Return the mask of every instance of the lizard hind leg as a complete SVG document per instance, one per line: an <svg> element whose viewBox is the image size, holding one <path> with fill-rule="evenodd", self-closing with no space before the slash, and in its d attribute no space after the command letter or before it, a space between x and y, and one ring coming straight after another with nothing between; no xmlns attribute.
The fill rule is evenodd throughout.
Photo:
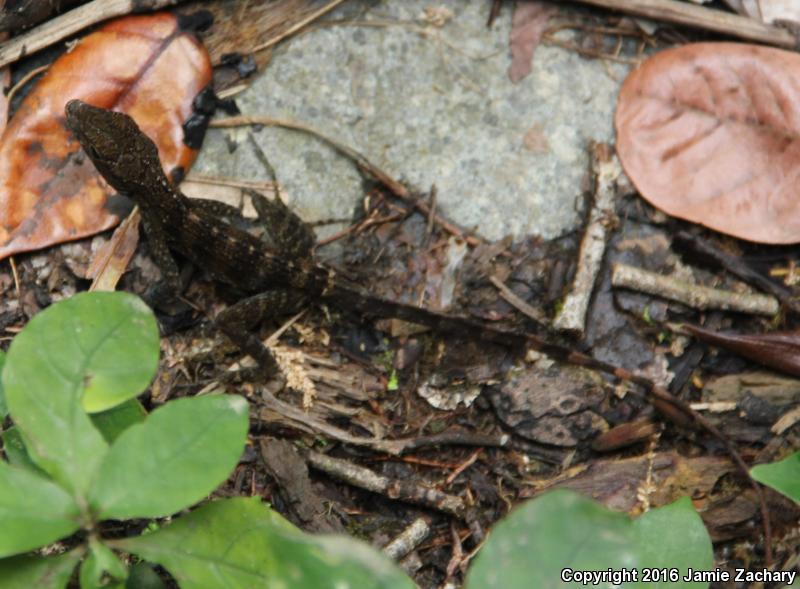
<svg viewBox="0 0 800 589"><path fill-rule="evenodd" d="M290 260L297 260L311 257L312 249L316 242L316 237L311 227L292 211L277 197L273 200L268 199L258 192L251 190L245 190L251 199L259 218L282 255Z"/></svg>
<svg viewBox="0 0 800 589"><path fill-rule="evenodd" d="M220 312L215 319L215 325L244 352L252 357L258 364L262 376L267 379L279 373L279 367L272 353L252 330L264 319L292 313L301 309L308 303L302 293L292 289L274 289L244 299Z"/></svg>

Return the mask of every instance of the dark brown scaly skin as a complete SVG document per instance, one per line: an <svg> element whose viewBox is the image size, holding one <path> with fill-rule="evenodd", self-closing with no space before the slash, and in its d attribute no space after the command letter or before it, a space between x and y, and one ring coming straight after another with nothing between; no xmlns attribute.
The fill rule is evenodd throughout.
<svg viewBox="0 0 800 589"><path fill-rule="evenodd" d="M550 342L539 336L497 329L466 318L442 314L376 297L338 278L333 270L316 263L310 252L314 242L310 229L279 200L272 202L257 194L253 196L259 217L269 227L277 249L271 248L261 240L223 220L238 215L238 210L222 203L188 198L172 187L162 169L156 146L127 115L94 107L74 99L66 105L67 124L101 174L114 189L134 200L139 207L152 252L171 288L178 289L178 268L169 250L175 250L209 273L215 279L232 285L251 296L220 313L216 320L222 331L246 352L254 357L266 372L278 369L269 351L247 330L268 314L281 314L303 306L310 299L325 299L343 308L374 316L393 317L420 324L445 332L514 347L531 347L562 361L598 370L643 388L657 408L670 419L684 425L696 424L721 440L758 494L765 526L765 537L769 539L768 514L760 488L749 476L747 466L731 443L712 423L658 385L629 371Z"/></svg>

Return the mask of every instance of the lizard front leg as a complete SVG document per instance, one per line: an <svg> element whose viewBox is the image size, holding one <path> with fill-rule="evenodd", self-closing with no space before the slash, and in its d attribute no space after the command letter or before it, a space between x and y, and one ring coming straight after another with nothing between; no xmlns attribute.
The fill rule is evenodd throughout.
<svg viewBox="0 0 800 589"><path fill-rule="evenodd" d="M220 312L215 319L215 325L242 350L253 358L258 364L262 376L266 379L279 372L278 365L272 353L251 330L263 320L267 318L296 312L304 307L307 303L305 296L301 293L292 289L273 289L242 300Z"/></svg>
<svg viewBox="0 0 800 589"><path fill-rule="evenodd" d="M316 239L314 232L307 224L278 198L270 200L254 190L246 189L245 193L249 195L260 220L268 232L282 256L291 260L310 259Z"/></svg>
<svg viewBox="0 0 800 589"><path fill-rule="evenodd" d="M183 288L179 268L169 248L163 228L158 221L149 219L148 215L142 214L141 219L144 231L148 239L148 243L151 255L161 271L162 277L160 281L148 288L142 297L149 306L157 307L167 299L178 296Z"/></svg>
<svg viewBox="0 0 800 589"><path fill-rule="evenodd" d="M270 200L253 189L245 189L245 193L250 197L259 219L282 256L288 259L297 260L311 257L313 247L316 242L316 237L312 229L279 199ZM231 220L244 218L241 211L235 206L219 201L209 199L189 198L192 209Z"/></svg>
<svg viewBox="0 0 800 589"><path fill-rule="evenodd" d="M317 240L311 227L297 215L278 198L270 200L262 194L251 189L243 190L250 197L259 219L282 256L291 260L300 260L310 258L312 249ZM215 200L200 198L191 198L189 201L193 210L228 219L244 219L242 213L237 207Z"/></svg>

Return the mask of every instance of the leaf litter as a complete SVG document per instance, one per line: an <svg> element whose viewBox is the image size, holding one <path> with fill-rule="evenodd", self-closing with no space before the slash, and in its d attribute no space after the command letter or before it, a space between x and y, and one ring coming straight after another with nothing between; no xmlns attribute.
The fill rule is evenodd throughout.
<svg viewBox="0 0 800 589"><path fill-rule="evenodd" d="M284 336L291 345L303 345L306 374L322 389L310 410L317 419L346 426L359 436L368 431L388 439L413 436L433 438L443 434L462 440L513 435L508 446L486 446L478 453L458 445L419 449L396 458L359 451L359 461L387 476L445 488L448 493L474 496L482 522L487 525L506 511L506 497L522 498L543 481L552 483L560 467L570 476L569 464L584 473L581 484L609 504L627 497L626 509L636 509L631 500L646 482L648 469L657 465L672 477L668 490L693 494L703 502L706 522L716 539L740 538L757 511L752 495L737 496L738 487L724 484L730 464L722 457L715 466L664 452L687 443L669 429L657 438L662 446L654 455L642 454L653 437L629 450L635 454L600 461L591 449L591 434L650 414L647 404L602 382L575 385L567 371L543 358L521 358L504 350L472 350L464 342L413 329L392 342L360 318L326 315L317 311ZM449 234L436 223L430 228L429 215L407 209L398 217L397 211L408 205L379 190L359 215L376 221L341 241L339 254L322 250L378 293L414 303L438 299L444 270L454 255ZM455 278L452 307L484 320L536 331L538 327L516 313L514 307L499 297L489 277L498 275L519 297L549 314L556 308L570 273L577 245L574 235L547 244L535 239L495 244L478 243L448 275ZM701 322L705 317L682 306L631 293L612 292L606 277L599 285L590 325L607 325L589 336L595 353L630 367L662 373L671 348L660 326L663 319ZM220 494L256 492L280 504L281 476L294 476L299 486L313 485L317 493L333 503L332 527L345 526L380 541L398 532L401 522L429 512L331 482L312 470L309 476L295 460L295 475L270 474L251 456L244 459ZM190 393L216 375L214 365L239 355L234 351L216 348L207 354L190 354L209 343L208 327L200 313L189 311L187 322L166 339L162 373L169 383L159 386L169 395ZM616 212L623 221L609 255L661 271L676 263L669 248L671 225L664 225L649 207L624 200ZM430 567L417 578L424 586L439 583L451 555L450 520L436 515L431 539L420 549ZM434 376L444 392L475 388L485 392L470 406L436 411L415 394L417 387ZM727 413L719 416L720 426L729 426L735 440L767 444L770 425ZM721 352L710 364L697 365L696 380L687 379L684 392L697 397L702 378L741 368L743 362ZM263 419L254 434L264 441L269 434L287 439L314 441L314 430L297 430L297 423ZM530 400L506 383L551 378L546 406L524 407ZM220 293L201 277L192 281L186 297L212 309L219 306ZM561 414L572 416L574 421L553 421L553 428L568 426L569 445L553 444L553 431L536 430L536 415L550 417ZM36 273L26 267L23 283L46 303L51 293L77 286L71 274L53 290L36 284ZM769 326L759 319L733 318L737 330L754 333ZM699 279L733 288L735 282L717 272L698 271ZM134 260L134 276L123 277L123 284L137 291L150 282L136 276L142 262ZM399 390L389 395L386 388L400 357L404 356ZM624 478L627 486L613 484L626 459L636 461L635 473ZM518 420L505 420L501 404L515 393L523 406L511 405ZM331 453L352 459L351 451L335 443ZM475 532L458 522L461 542ZM443 472L457 472L458 478L443 484ZM763 254L763 250L744 244L744 253ZM302 396L293 393L287 400L299 407ZM789 525L778 517L778 531ZM680 463L694 461L700 466L684 467ZM299 513L298 523L309 516Z"/></svg>

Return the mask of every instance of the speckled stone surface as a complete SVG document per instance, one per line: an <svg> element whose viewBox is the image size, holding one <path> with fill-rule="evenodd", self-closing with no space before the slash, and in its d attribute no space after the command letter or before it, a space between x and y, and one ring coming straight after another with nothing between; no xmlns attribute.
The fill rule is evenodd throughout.
<svg viewBox="0 0 800 589"><path fill-rule="evenodd" d="M268 67L236 101L244 114L295 119L355 148L390 173L425 192L435 183L439 208L464 227L475 227L483 237L496 240L506 235L554 237L572 228L579 217L580 197L588 166L587 143L591 140L613 140L613 110L619 85L627 67L582 58L573 52L550 46L538 47L532 74L515 86L508 79L510 10L507 6L491 30L485 27L489 3L448 0L434 4L421 0L372 2L350 1L329 17L371 22L371 26L340 24L317 28L280 45ZM296 132L264 128L254 135L277 171L291 204L305 220L349 218L363 194L360 176L351 163L315 139ZM252 179L267 177L246 138L247 130L211 130L195 171ZM454 16L442 28L433 27L420 18L429 6L448 8Z"/></svg>

